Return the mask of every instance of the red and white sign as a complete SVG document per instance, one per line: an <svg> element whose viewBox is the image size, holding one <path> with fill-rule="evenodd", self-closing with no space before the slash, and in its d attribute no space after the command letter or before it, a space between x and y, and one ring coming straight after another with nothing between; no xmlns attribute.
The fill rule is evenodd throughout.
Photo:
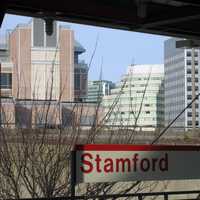
<svg viewBox="0 0 200 200"><path fill-rule="evenodd" d="M125 181L148 180L166 180L189 179L200 179L200 146L188 146L154 145L77 145L75 150L76 152L76 175L75 175L77 183L86 182L112 182Z"/></svg>

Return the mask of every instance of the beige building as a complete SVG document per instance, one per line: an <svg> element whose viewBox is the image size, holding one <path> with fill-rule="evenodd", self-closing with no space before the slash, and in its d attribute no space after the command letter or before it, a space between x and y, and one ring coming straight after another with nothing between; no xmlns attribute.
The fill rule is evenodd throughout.
<svg viewBox="0 0 200 200"><path fill-rule="evenodd" d="M67 27L60 26L54 21L53 34L49 37L45 31L45 24L43 20L34 18L29 24L18 25L10 34L6 44L0 47L0 57L2 73L2 77L6 77L6 82L9 86L9 88L2 88L1 92L7 96L12 96L17 99L55 100L68 101L82 101L87 96L87 80L88 66L83 62L79 62L78 56L86 50L74 39L74 32ZM8 80L7 74L11 74L11 81Z"/></svg>
<svg viewBox="0 0 200 200"><path fill-rule="evenodd" d="M43 20L34 18L29 24L19 24L15 29L10 32L4 42L0 42L1 93L1 104L0 127L12 127L29 128L34 127L38 128L45 127L51 128L60 127L68 127L77 124L85 126L91 125L94 121L95 105L91 104L84 104L80 103L86 99L87 93L87 82L88 68L87 64L79 59L79 55L86 51L81 44L74 39L74 32L67 27L61 26L54 22L52 35L48 36L45 31L45 24ZM75 101L79 103L73 103Z"/></svg>

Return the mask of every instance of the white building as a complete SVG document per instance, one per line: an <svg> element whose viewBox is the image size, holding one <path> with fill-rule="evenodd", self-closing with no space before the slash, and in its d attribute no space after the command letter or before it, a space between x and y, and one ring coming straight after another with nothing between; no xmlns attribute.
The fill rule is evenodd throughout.
<svg viewBox="0 0 200 200"><path fill-rule="evenodd" d="M94 102L96 103L102 101L102 98L107 95L110 95L111 89L113 89L115 86L115 84L110 81L104 80L99 80L95 81L88 81L88 91L87 102Z"/></svg>
<svg viewBox="0 0 200 200"><path fill-rule="evenodd" d="M111 90L111 95L104 97L103 104L106 112L112 111L107 120L107 124L121 126L121 125L132 126L138 126L145 130L150 130L154 129L163 125L164 117L164 88L163 84L164 74L164 65L132 65L128 67L127 72L122 78L120 82L117 84L116 88Z"/></svg>
<svg viewBox="0 0 200 200"><path fill-rule="evenodd" d="M165 123L166 125L176 117L192 100L192 64L191 49L184 49L182 48L177 50L176 45L177 38L172 38L165 41L164 48L164 60L165 82ZM192 127L192 108L190 107L186 112L181 115L171 127ZM199 74L200 51L197 49L195 49L195 86L196 94L198 94L200 85L199 84L200 72ZM197 100L195 104L196 108L196 126L199 127L199 100Z"/></svg>

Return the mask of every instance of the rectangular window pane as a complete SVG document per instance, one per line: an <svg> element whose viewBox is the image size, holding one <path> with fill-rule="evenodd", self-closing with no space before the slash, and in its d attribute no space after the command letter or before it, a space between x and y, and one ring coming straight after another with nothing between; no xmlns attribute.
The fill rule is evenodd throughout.
<svg viewBox="0 0 200 200"><path fill-rule="evenodd" d="M2 73L0 76L1 81L0 82L2 90L3 89L11 89L12 87L12 74L10 73Z"/></svg>

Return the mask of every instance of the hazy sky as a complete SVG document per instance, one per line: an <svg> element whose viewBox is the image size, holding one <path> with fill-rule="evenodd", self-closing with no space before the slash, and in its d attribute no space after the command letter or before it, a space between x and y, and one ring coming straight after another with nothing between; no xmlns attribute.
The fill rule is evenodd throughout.
<svg viewBox="0 0 200 200"><path fill-rule="evenodd" d="M80 58L85 60L88 64L89 63L98 36L99 40L95 56L93 60L92 65L89 72L89 80L98 80L100 72L101 64L102 62L103 70L103 79L111 80L115 82L120 80L121 75L125 73L127 66L133 62L136 64L159 64L163 63L163 49L164 41L168 38L161 36L132 32L90 26L68 23L63 23L69 25L71 29L75 31L75 38L85 47L86 51ZM3 22L0 32L0 34L5 33L6 29L10 29L14 28L17 24L29 22L30 18L26 17L17 16L11 15L6 15Z"/></svg>

